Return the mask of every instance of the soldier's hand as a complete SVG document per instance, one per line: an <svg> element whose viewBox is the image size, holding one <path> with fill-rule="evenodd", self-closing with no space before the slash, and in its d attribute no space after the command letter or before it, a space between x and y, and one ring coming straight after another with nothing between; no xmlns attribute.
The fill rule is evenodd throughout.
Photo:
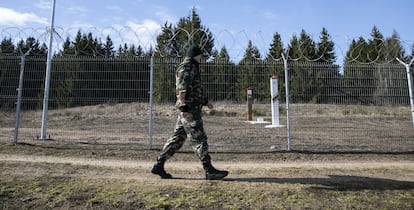
<svg viewBox="0 0 414 210"><path fill-rule="evenodd" d="M187 118L191 117L191 113L187 112L181 112L180 114L182 115L180 116L186 119L189 119Z"/></svg>

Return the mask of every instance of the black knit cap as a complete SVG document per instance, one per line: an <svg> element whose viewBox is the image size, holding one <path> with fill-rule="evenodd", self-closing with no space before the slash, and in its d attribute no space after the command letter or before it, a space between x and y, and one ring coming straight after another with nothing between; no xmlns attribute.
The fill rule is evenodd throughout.
<svg viewBox="0 0 414 210"><path fill-rule="evenodd" d="M191 46L187 49L186 55L187 57L191 57L192 58L197 56L201 54L203 54L201 50L198 46L193 45Z"/></svg>

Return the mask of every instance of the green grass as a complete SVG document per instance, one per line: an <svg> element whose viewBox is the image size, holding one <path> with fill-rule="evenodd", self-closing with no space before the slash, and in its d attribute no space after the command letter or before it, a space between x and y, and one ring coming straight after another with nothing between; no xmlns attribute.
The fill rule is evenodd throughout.
<svg viewBox="0 0 414 210"><path fill-rule="evenodd" d="M156 180L148 181L128 179L95 179L75 177L60 177L25 177L5 178L0 181L0 199L3 209L16 208L22 209L75 208L120 209L126 208L131 209L412 209L414 201L414 192L412 185L405 188L398 182L382 182L374 180L364 180L347 183L352 181L345 179L343 184L340 180L334 181L319 181L303 178L298 180L285 178L278 179L236 178L227 181L183 180Z"/></svg>

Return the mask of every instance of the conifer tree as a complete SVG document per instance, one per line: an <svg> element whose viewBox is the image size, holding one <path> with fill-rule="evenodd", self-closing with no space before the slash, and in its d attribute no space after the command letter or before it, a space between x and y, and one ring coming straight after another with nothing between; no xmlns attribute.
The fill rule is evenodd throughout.
<svg viewBox="0 0 414 210"><path fill-rule="evenodd" d="M214 69L213 69L215 77L213 81L217 84L214 90L216 93L216 97L220 100L235 100L236 98L235 91L236 93L237 76L235 64L231 61L226 47L223 46L214 58Z"/></svg>
<svg viewBox="0 0 414 210"><path fill-rule="evenodd" d="M143 57L145 53L144 52L141 46L142 45L138 45L137 49L136 50L136 56L141 57Z"/></svg>
<svg viewBox="0 0 414 210"><path fill-rule="evenodd" d="M400 37L396 31L394 31L391 37L386 39L385 42L385 50L386 54L385 57L385 61L388 62L398 63L399 62L395 59L397 58L404 59L405 55L405 51L401 43L400 38Z"/></svg>
<svg viewBox="0 0 414 210"><path fill-rule="evenodd" d="M214 46L214 39L212 34L208 28L202 25L200 17L197 13L195 8L193 8L190 15L179 20L175 27L171 24L165 23L162 28L162 32L157 38L157 52L162 55L177 56L184 56L186 49L191 45L196 45L200 46L205 53L211 54Z"/></svg>
<svg viewBox="0 0 414 210"><path fill-rule="evenodd" d="M106 38L105 44L104 44L103 48L104 56L108 58L113 57L114 57L115 52L114 49L113 42L109 35Z"/></svg>
<svg viewBox="0 0 414 210"><path fill-rule="evenodd" d="M307 34L305 30L302 29L299 40L300 47L299 45L301 55L302 57L302 61L308 60L312 60L316 59L316 45L311 36Z"/></svg>
<svg viewBox="0 0 414 210"><path fill-rule="evenodd" d="M272 42L270 45L269 51L266 57L266 63L265 68L267 73L268 71L271 76L277 76L279 77L278 86L279 96L281 96L285 89L283 88L285 84L284 78L284 62L285 61L281 60L283 53L285 57L286 56L281 37L279 33L274 33Z"/></svg>
<svg viewBox="0 0 414 210"><path fill-rule="evenodd" d="M31 50L30 54L35 55L44 55L47 53L47 49L45 46L45 44L41 45L40 44L38 40L37 40L33 37L27 37L25 41L21 40L18 42L17 47L18 53L25 53L31 49Z"/></svg>
<svg viewBox="0 0 414 210"><path fill-rule="evenodd" d="M365 63L369 62L368 57L368 44L365 39L361 36L362 37L359 37L357 41L353 39L348 50L346 54L345 63L351 63L358 62Z"/></svg>
<svg viewBox="0 0 414 210"><path fill-rule="evenodd" d="M284 53L283 43L282 42L281 37L279 33L275 33L273 36L273 39L271 44L270 45L269 51L266 57L266 60L275 59L280 59L282 55L282 53Z"/></svg>
<svg viewBox="0 0 414 210"><path fill-rule="evenodd" d="M323 28L322 30L319 38L320 38L319 42L317 44L317 55L318 61L326 62L330 63L334 63L336 61L336 57L334 49L334 43L331 38L326 28Z"/></svg>
<svg viewBox="0 0 414 210"><path fill-rule="evenodd" d="M133 57L136 56L136 48L134 44L132 44L129 49L127 54L129 57Z"/></svg>
<svg viewBox="0 0 414 210"><path fill-rule="evenodd" d="M411 56L413 59L414 55L414 42L413 45L411 47Z"/></svg>
<svg viewBox="0 0 414 210"><path fill-rule="evenodd" d="M288 46L287 51L288 57L293 60L299 60L301 58L300 47L299 41L296 35L293 35Z"/></svg>
<svg viewBox="0 0 414 210"><path fill-rule="evenodd" d="M0 54L7 54L14 53L15 51L15 45L13 43L11 38L5 38L1 41L0 48Z"/></svg>
<svg viewBox="0 0 414 210"><path fill-rule="evenodd" d="M70 40L68 36L63 44L62 49L62 51L61 49L59 54L60 56L71 55L75 55L75 49L73 44Z"/></svg>
<svg viewBox="0 0 414 210"><path fill-rule="evenodd" d="M369 62L373 62L380 63L385 61L385 53L386 55L385 48L385 44L384 37L381 32L380 32L376 26L374 26L371 32L371 36L372 38L368 40L368 57Z"/></svg>
<svg viewBox="0 0 414 210"><path fill-rule="evenodd" d="M316 59L316 45L311 36L307 34L305 30L302 30L299 39L294 35L289 46L288 53L290 58L295 60L292 67L292 73L289 79L290 79L292 102L307 102L320 100L313 97L319 94L318 93L320 89L320 82L318 76L318 71L311 66L307 65L304 65L303 61L308 61Z"/></svg>
<svg viewBox="0 0 414 210"><path fill-rule="evenodd" d="M239 64L240 70L238 74L239 78L238 81L239 99L241 100L245 98L245 91L247 87L252 87L254 90L255 99L261 101L265 101L268 97L268 83L262 81L268 80L268 75L262 74L265 70L262 58L261 60L261 55L257 47L253 45L251 40L249 40L248 44L243 57ZM265 78L262 77L265 76Z"/></svg>
<svg viewBox="0 0 414 210"><path fill-rule="evenodd" d="M159 56L168 57L164 59L172 59L169 61L165 61L164 64L158 64L156 67L157 71L155 77L154 85L155 93L154 97L156 101L168 101L175 100L175 78L174 73L176 67L180 61L178 58L185 56L185 52L190 45L198 45L204 53L211 55L214 45L214 39L212 34L207 27L203 26L195 8L193 8L189 16L179 19L178 23L175 25L166 22L162 28L160 35L157 36L156 54Z"/></svg>

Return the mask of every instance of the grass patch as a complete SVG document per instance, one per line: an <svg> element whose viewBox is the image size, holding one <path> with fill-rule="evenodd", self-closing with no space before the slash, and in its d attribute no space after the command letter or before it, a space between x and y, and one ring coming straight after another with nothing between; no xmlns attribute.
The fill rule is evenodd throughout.
<svg viewBox="0 0 414 210"><path fill-rule="evenodd" d="M0 181L0 200L4 208L34 209L59 208L130 209L272 209L403 209L412 209L414 198L414 189L409 188L387 186L379 187L366 184L363 179L360 183L356 182L352 183L358 186L350 187L353 180L333 180L334 184L328 182L308 181L304 178L296 181L283 180L277 181L271 179L243 178L226 181L216 181L166 180L154 181L107 179L93 179L58 177L38 177L31 179L25 178L12 180L8 179ZM378 181L377 185L393 184ZM342 185L347 188L341 188L334 187Z"/></svg>

